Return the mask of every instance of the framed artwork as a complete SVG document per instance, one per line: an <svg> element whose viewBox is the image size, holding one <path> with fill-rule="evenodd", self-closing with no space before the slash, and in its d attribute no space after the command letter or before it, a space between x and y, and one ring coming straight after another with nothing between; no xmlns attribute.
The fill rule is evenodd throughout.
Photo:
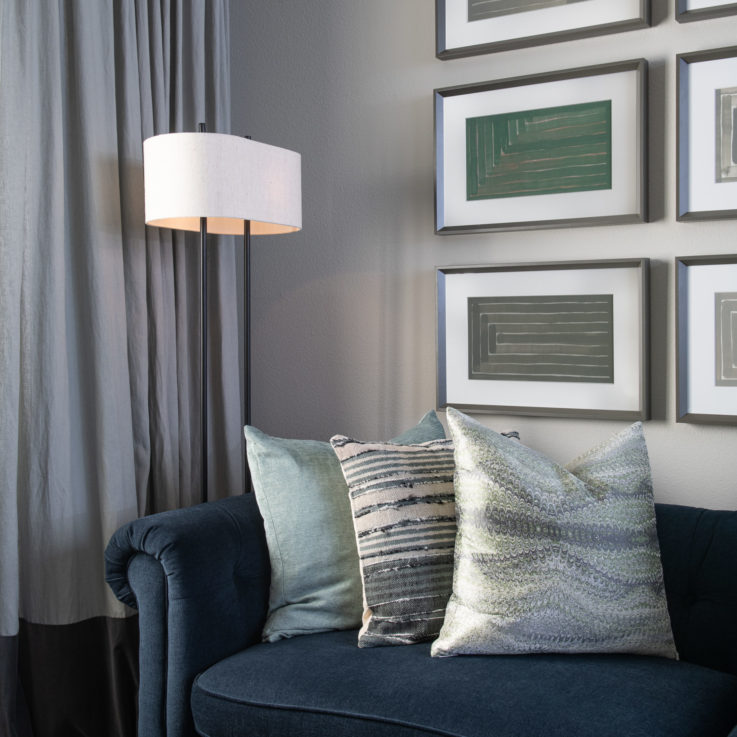
<svg viewBox="0 0 737 737"><path fill-rule="evenodd" d="M688 22L737 14L737 3L732 0L676 0L676 20L679 22Z"/></svg>
<svg viewBox="0 0 737 737"><path fill-rule="evenodd" d="M650 0L524 0L523 0L436 0L436 54L441 60L550 43L650 26Z"/></svg>
<svg viewBox="0 0 737 737"><path fill-rule="evenodd" d="M677 305L676 325L677 379L677 422L737 424L737 255L720 255L676 258L676 283Z"/></svg>
<svg viewBox="0 0 737 737"><path fill-rule="evenodd" d="M646 63L643 59L435 90L435 233L448 234L645 221L647 217L646 156Z"/></svg>
<svg viewBox="0 0 737 737"><path fill-rule="evenodd" d="M737 47L677 55L677 217L679 221L732 218L737 217Z"/></svg>
<svg viewBox="0 0 737 737"><path fill-rule="evenodd" d="M437 269L437 407L452 406L465 411L522 415L642 420L649 418L648 259L625 259L442 268Z"/></svg>

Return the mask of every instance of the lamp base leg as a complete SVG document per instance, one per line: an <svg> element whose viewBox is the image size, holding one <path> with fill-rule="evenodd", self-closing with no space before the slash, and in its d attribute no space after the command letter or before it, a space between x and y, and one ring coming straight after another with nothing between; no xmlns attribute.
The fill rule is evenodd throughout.
<svg viewBox="0 0 737 737"><path fill-rule="evenodd" d="M205 503L208 499L208 392L207 388L208 378L208 364L207 357L208 353L207 288L207 218L200 218L200 242L201 278L201 447L201 501Z"/></svg>
<svg viewBox="0 0 737 737"><path fill-rule="evenodd" d="M250 341L250 310L249 306L250 296L250 278L251 230L251 223L248 219L244 224L243 283L243 315L244 337L243 384L243 411L244 425L251 425L250 371L251 360ZM244 487L246 494L252 490L252 481L248 462L244 436Z"/></svg>

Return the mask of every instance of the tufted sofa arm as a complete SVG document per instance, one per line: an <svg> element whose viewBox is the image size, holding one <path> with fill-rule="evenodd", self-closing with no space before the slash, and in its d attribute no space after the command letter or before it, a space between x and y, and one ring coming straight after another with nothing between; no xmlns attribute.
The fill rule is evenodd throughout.
<svg viewBox="0 0 737 737"><path fill-rule="evenodd" d="M247 494L180 510L157 514L134 521L119 529L110 540L105 554L107 582L120 600L139 611L140 641L140 669L138 737L187 737L195 734L190 707L190 691L195 675L207 667L259 640L268 605L269 564L262 522L253 494Z"/></svg>
<svg viewBox="0 0 737 737"><path fill-rule="evenodd" d="M675 505L656 504L658 534L669 610L676 645L681 659L737 675L737 512L716 511ZM737 729L730 737L737 737Z"/></svg>

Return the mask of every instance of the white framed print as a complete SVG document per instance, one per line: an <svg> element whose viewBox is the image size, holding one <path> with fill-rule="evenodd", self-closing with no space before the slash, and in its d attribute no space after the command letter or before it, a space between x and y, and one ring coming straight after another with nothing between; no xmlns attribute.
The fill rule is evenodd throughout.
<svg viewBox="0 0 737 737"><path fill-rule="evenodd" d="M642 59L435 90L435 233L446 234L575 226L646 221L647 215L646 158L646 62Z"/></svg>
<svg viewBox="0 0 737 737"><path fill-rule="evenodd" d="M439 59L449 59L550 43L647 27L650 23L650 0L536 0L533 4L527 0L436 0L436 54Z"/></svg>
<svg viewBox="0 0 737 737"><path fill-rule="evenodd" d="M726 48L678 55L677 60L677 217L678 221L737 218L737 47Z"/></svg>
<svg viewBox="0 0 737 737"><path fill-rule="evenodd" d="M681 257L676 259L676 284L677 306L676 322L677 384L677 422L737 424L737 255L717 255L713 256Z"/></svg>
<svg viewBox="0 0 737 737"><path fill-rule="evenodd" d="M437 268L437 408L452 406L463 411L521 415L640 420L649 419L649 336L648 259L618 259L608 260L513 264L509 265L445 267Z"/></svg>
<svg viewBox="0 0 737 737"><path fill-rule="evenodd" d="M732 0L676 0L676 20L679 22L687 22L720 17L737 14L737 3Z"/></svg>

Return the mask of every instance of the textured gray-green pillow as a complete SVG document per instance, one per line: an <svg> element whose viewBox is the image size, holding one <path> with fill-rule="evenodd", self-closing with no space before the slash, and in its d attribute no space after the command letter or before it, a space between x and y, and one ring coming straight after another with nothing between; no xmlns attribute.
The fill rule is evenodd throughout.
<svg viewBox="0 0 737 737"><path fill-rule="evenodd" d="M247 443L248 461L258 505L263 518L271 566L271 583L268 614L263 633L264 640L271 641L302 634L357 627L361 624L362 602L362 586L347 487L337 458L329 442L272 437L251 426L244 428ZM444 428L432 410L413 428L397 438L398 442L418 442L445 437Z"/></svg>
<svg viewBox="0 0 737 737"><path fill-rule="evenodd" d="M454 463L452 441L444 439L415 444L367 443L336 435L331 442L342 467L348 486L363 581L364 603L363 625L358 636L359 647L409 644L435 638L439 633L452 584L454 543L456 530L453 485Z"/></svg>
<svg viewBox="0 0 737 737"><path fill-rule="evenodd" d="M530 449L507 439L451 408L446 415L455 448L457 531L453 587L440 637L433 643L432 655L478 654L622 652L677 657L666 603L657 536L649 461L641 423L631 426L565 467Z"/></svg>

